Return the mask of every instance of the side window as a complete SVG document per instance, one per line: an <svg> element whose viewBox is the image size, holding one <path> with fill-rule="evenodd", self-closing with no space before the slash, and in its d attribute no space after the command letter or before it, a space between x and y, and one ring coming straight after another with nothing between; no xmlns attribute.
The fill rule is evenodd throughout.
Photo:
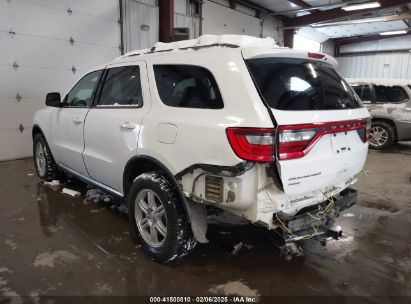
<svg viewBox="0 0 411 304"><path fill-rule="evenodd" d="M359 97L362 98L362 93L363 85L361 84L352 84L351 86L352 88Z"/></svg>
<svg viewBox="0 0 411 304"><path fill-rule="evenodd" d="M82 78L71 90L66 97L65 102L65 107L89 107L92 101L92 97L95 90L99 81L102 71L98 71L92 72Z"/></svg>
<svg viewBox="0 0 411 304"><path fill-rule="evenodd" d="M388 86L376 85L374 86L375 90L376 98L377 103L399 103L407 101L408 99L407 95L403 88L399 86Z"/></svg>
<svg viewBox="0 0 411 304"><path fill-rule="evenodd" d="M103 86L98 104L98 106L132 106L141 107L143 104L142 92L140 78L140 70L138 66L128 66L124 67L118 67L109 69L106 76Z"/></svg>
<svg viewBox="0 0 411 304"><path fill-rule="evenodd" d="M372 97L369 85L367 84L365 84L363 88L362 95L361 99L366 102L371 103L372 101Z"/></svg>
<svg viewBox="0 0 411 304"><path fill-rule="evenodd" d="M169 106L176 107L211 109L220 109L224 107L221 95L216 82L211 72L204 68L198 66L184 65L155 65L154 70L157 88L160 97L163 103Z"/></svg>
<svg viewBox="0 0 411 304"><path fill-rule="evenodd" d="M353 84L352 87L353 89L360 98L364 104L368 104L372 102L372 98L369 86L367 85L369 84L365 84L359 83L361 84Z"/></svg>

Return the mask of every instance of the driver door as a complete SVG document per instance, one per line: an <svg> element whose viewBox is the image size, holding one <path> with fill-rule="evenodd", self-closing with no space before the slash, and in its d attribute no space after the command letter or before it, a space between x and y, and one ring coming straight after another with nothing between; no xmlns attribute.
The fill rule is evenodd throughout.
<svg viewBox="0 0 411 304"><path fill-rule="evenodd" d="M53 146L53 154L57 164L62 165L82 175L89 176L85 166L82 155L84 148L84 139L83 134L85 117L90 109L98 83L102 74L102 70L89 73L80 80L77 83L64 98L63 105L52 118L51 126L51 131Z"/></svg>

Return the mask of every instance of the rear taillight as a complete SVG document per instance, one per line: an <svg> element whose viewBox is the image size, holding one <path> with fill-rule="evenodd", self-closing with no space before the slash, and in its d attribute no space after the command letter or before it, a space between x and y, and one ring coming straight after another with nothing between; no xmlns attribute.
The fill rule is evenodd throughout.
<svg viewBox="0 0 411 304"><path fill-rule="evenodd" d="M368 138L368 125L369 119L358 119L358 120L324 123L320 123L304 125L278 126L278 156L279 160L283 160L300 158L306 155L312 148L320 138L326 134L336 133L357 130L362 141L366 142Z"/></svg>
<svg viewBox="0 0 411 304"><path fill-rule="evenodd" d="M242 159L251 161L260 162L270 162L274 160L275 129L269 128L227 128L227 136L233 150L238 157Z"/></svg>
<svg viewBox="0 0 411 304"><path fill-rule="evenodd" d="M310 142L313 137L315 136L316 132L315 130L284 130L279 133L279 140L278 151L281 160L282 159L295 158L304 156L303 152Z"/></svg>

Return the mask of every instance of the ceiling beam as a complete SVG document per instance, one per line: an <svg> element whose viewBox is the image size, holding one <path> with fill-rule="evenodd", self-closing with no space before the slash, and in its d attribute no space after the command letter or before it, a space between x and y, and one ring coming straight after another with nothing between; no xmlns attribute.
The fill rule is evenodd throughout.
<svg viewBox="0 0 411 304"><path fill-rule="evenodd" d="M342 38L334 39L335 44L340 46L343 45L353 44L357 43L373 41L387 39L394 38L403 37L411 35L411 32L409 32L405 34L391 35L384 36L380 35L359 36L358 36L347 38Z"/></svg>
<svg viewBox="0 0 411 304"><path fill-rule="evenodd" d="M345 11L340 8L336 8L328 10L323 11L319 11L308 15L300 16L302 17L291 18L286 22L285 27L300 27L315 23L317 23L331 20L346 17L363 14L366 13L373 12L379 9L383 9L408 4L411 2L408 0L378 0L381 5L379 8L367 9L363 10Z"/></svg>
<svg viewBox="0 0 411 304"><path fill-rule="evenodd" d="M408 48L406 49L399 49L381 50L369 51L351 52L347 52L335 54L334 57L354 56L369 55L381 54L394 53L409 53L409 49Z"/></svg>

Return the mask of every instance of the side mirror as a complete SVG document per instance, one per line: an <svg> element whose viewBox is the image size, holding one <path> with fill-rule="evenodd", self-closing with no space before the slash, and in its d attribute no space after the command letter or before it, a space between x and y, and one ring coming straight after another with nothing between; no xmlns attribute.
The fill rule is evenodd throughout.
<svg viewBox="0 0 411 304"><path fill-rule="evenodd" d="M60 93L56 92L51 92L53 93L48 93L46 97L46 102L45 102L47 106L54 107L61 107L62 105L61 100Z"/></svg>

